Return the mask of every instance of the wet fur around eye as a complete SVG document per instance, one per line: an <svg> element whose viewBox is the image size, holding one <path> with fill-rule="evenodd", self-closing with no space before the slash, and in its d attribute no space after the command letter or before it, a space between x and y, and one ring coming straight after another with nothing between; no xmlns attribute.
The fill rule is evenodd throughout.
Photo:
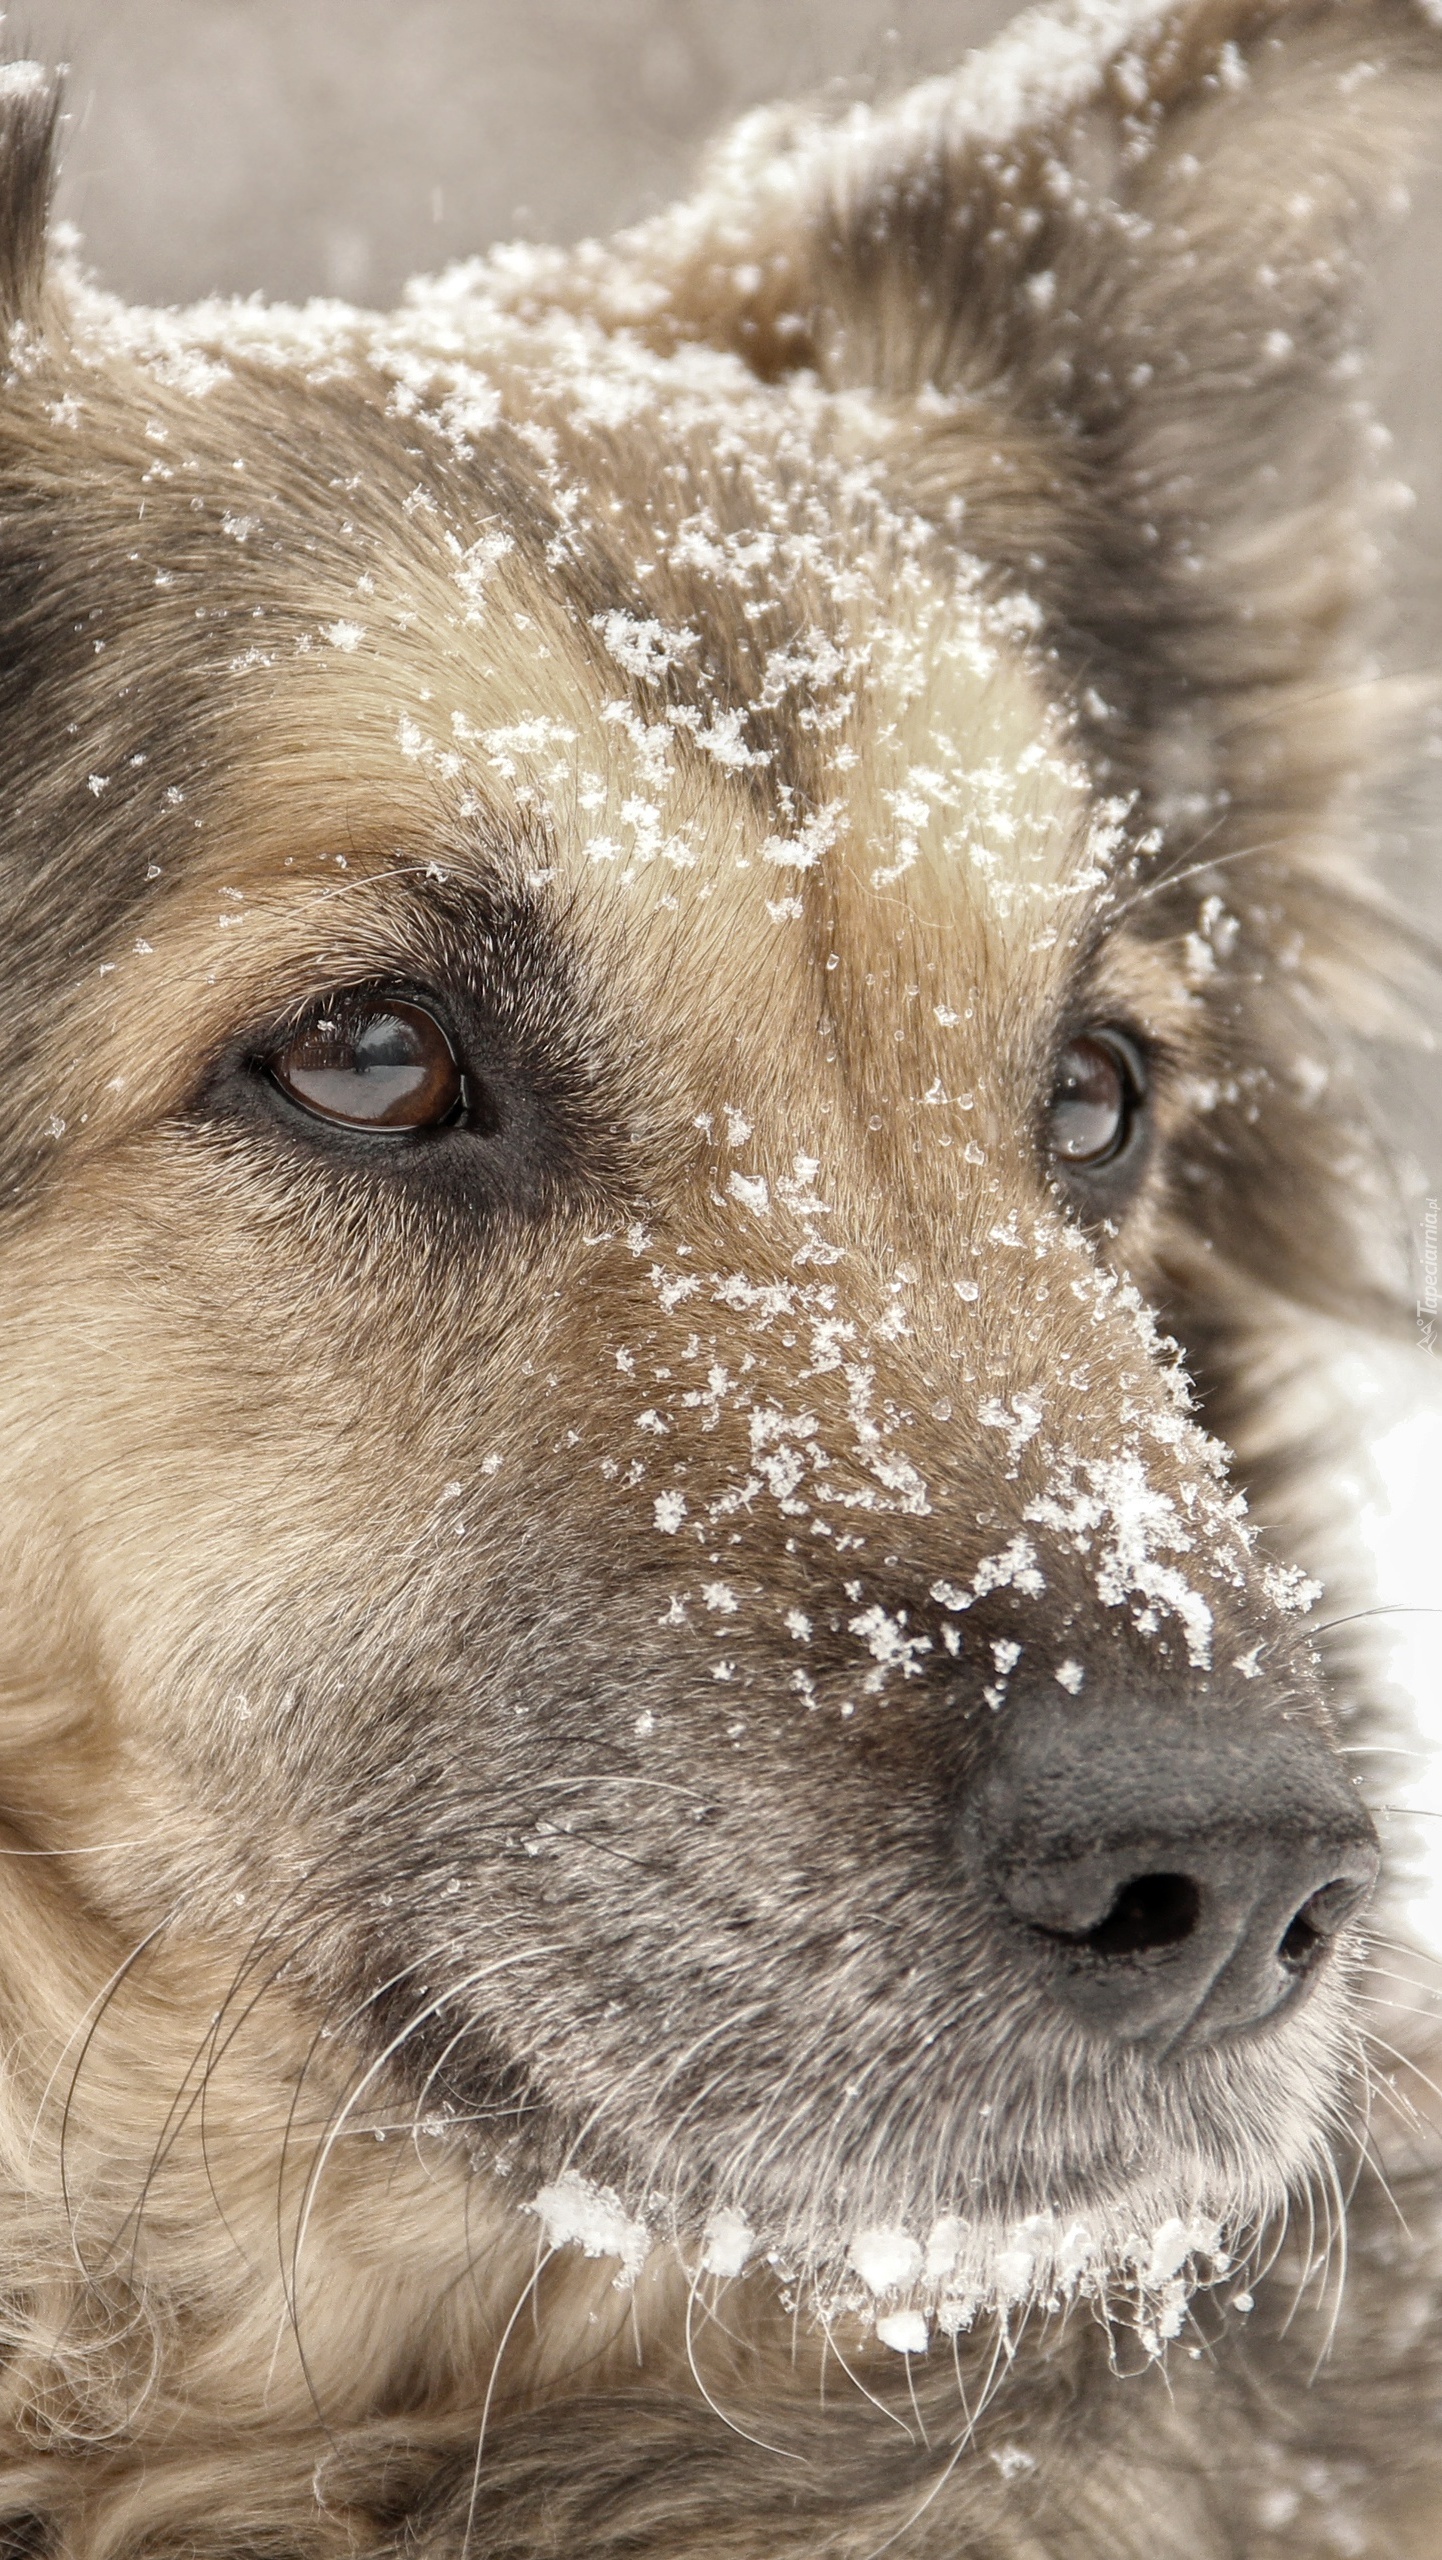
<svg viewBox="0 0 1442 2560"><path fill-rule="evenodd" d="M1317 2558L1434 2560L1442 2367L1434 2037L1379 1823L1396 1730L1356 1629L1355 1520L1319 1517L1349 1425L1323 1392L1341 1339L1410 1326L1403 1190L1361 1113L1369 1026L1436 997L1426 948L1373 882L1355 791L1384 761L1368 661L1384 502L1360 394L1366 282L1404 170L1435 133L1442 39L1404 0L1062 0L938 82L870 106L764 108L721 140L687 201L603 245L510 249L413 289L401 309L126 311L44 245L57 93L35 65L0 68L0 743L8 794L0 898L11 1078L0 1133L0 2015L0 2522L16 2548L79 2560L550 2560Z"/></svg>

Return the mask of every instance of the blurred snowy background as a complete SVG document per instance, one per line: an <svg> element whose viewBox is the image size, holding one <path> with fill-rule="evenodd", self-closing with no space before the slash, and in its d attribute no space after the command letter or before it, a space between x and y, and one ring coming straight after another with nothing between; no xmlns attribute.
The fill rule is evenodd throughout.
<svg viewBox="0 0 1442 2560"><path fill-rule="evenodd" d="M168 302L218 290L387 302L410 272L434 268L502 236L561 241L638 218L683 186L699 145L719 122L771 96L830 87L863 94L948 65L1013 14L1009 0L470 0L27 0L4 31L12 45L73 66L60 211L79 226L101 279L130 298ZM1442 1604L1442 1331L1435 1347L1399 1351L1360 1382L1372 1419L1373 1466L1355 1501L1377 1559L1377 1598L1394 1609L1394 1674L1418 1701L1420 1741L1442 1752L1442 1614L1405 1614ZM1442 320L1435 283L1442 260L1442 166L1383 277L1382 394L1400 476L1416 494L1398 554L1387 658L1398 668L1434 664L1442 652L1442 437ZM1442 921L1442 761L1421 759L1379 816L1381 858L1411 904ZM1442 1098L1437 1064L1391 1061L1381 1068L1379 1109L1404 1122L1423 1194L1442 1192ZM1380 1796L1419 1808L1426 1860L1414 1914L1442 1953L1442 1756L1401 1762Z"/></svg>

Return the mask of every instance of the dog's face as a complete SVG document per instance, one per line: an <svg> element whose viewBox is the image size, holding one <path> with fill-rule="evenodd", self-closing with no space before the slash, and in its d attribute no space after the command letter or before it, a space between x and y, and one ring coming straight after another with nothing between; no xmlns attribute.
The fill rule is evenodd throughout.
<svg viewBox="0 0 1442 2560"><path fill-rule="evenodd" d="M4 1417L7 1684L36 1703L17 1760L38 1834L85 1849L88 1902L120 1935L179 1930L222 1987L248 1963L338 2035L376 2085L526 2195L569 2170L693 2235L719 2210L824 2271L866 2225L948 2231L930 2273L961 2293L1018 2214L1090 2219L1103 2248L1178 2213L1194 2228L1262 2211L1313 2158L1342 2092L1348 2021L1338 1946L1375 1867L1369 1827L1335 1761L1294 1583L1257 1545L1154 1311L1207 1351L1265 1221L1304 1215L1287 1169L1303 1104L1271 1075L1259 1020L1312 1002L1296 926L1328 757L1292 723L1261 780L1247 718L1308 668L1266 667L1267 620L1231 730L1196 672L1166 677L1161 572L1137 609L1149 656L1077 596L1118 586L1118 557L1002 362L984 397L959 361L938 394L777 372L775 310L764 357L635 338L497 290L437 357L438 311L210 356L105 319L16 372L5 538L31 587L10 686L17 1040ZM1055 359L1080 361L1063 253L1015 223L1037 330L1063 281ZM1227 871L1264 811L1281 836L1260 894ZM1178 165L1224 94L1205 57ZM1298 219L1283 301L1315 244Z"/></svg>

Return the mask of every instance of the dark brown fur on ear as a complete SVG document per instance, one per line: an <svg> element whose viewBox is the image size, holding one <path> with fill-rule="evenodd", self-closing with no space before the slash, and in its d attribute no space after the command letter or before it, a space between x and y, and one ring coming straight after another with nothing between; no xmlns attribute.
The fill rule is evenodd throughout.
<svg viewBox="0 0 1442 2560"><path fill-rule="evenodd" d="M1002 437L1008 498L987 509L985 549L995 536L1148 714L1177 682L1234 696L1241 685L1289 679L1332 647L1360 573L1355 552L1336 543L1338 487L1355 481L1355 353L1368 235L1405 177L1440 62L1436 32L1407 0L1195 0L1181 8L1030 15L953 79L929 82L890 108L829 124L785 110L752 117L722 151L689 221L675 224L669 325L736 345L768 379L801 366L901 404L931 392L906 469L907 494L944 510L955 480L948 458L984 421ZM1169 744L1162 790L1173 797L1212 782L1204 745ZM1296 545L1319 507L1331 540Z"/></svg>
<svg viewBox="0 0 1442 2560"><path fill-rule="evenodd" d="M0 65L0 325L9 335L19 324L32 331L39 326L44 286L48 219L55 174L55 141L63 94L61 80L34 62L11 62Z"/></svg>

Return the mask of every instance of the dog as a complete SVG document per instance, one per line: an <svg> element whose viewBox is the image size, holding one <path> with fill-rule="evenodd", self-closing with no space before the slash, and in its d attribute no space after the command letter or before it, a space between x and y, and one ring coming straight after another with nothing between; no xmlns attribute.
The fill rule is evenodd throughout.
<svg viewBox="0 0 1442 2560"><path fill-rule="evenodd" d="M1436 16L1392 0L1062 0L940 80L870 108L765 110L720 144L690 200L606 246L500 251L412 289L398 311L122 308L45 240L59 92L33 63L0 72L6 987L3 1293L3 2518L16 2557L309 2560L340 2551L688 2560L1431 2554L1438 2549L1439 2253L1423 2010L1366 2041L1389 1966L1364 1772L1374 1683L1318 1614L1314 1376L1340 1326L1396 1322L1387 1171L1362 1134L1354 1039L1422 962L1365 872L1356 798L1383 748L1366 651L1385 499L1361 373L1372 245L1434 115Z"/></svg>

